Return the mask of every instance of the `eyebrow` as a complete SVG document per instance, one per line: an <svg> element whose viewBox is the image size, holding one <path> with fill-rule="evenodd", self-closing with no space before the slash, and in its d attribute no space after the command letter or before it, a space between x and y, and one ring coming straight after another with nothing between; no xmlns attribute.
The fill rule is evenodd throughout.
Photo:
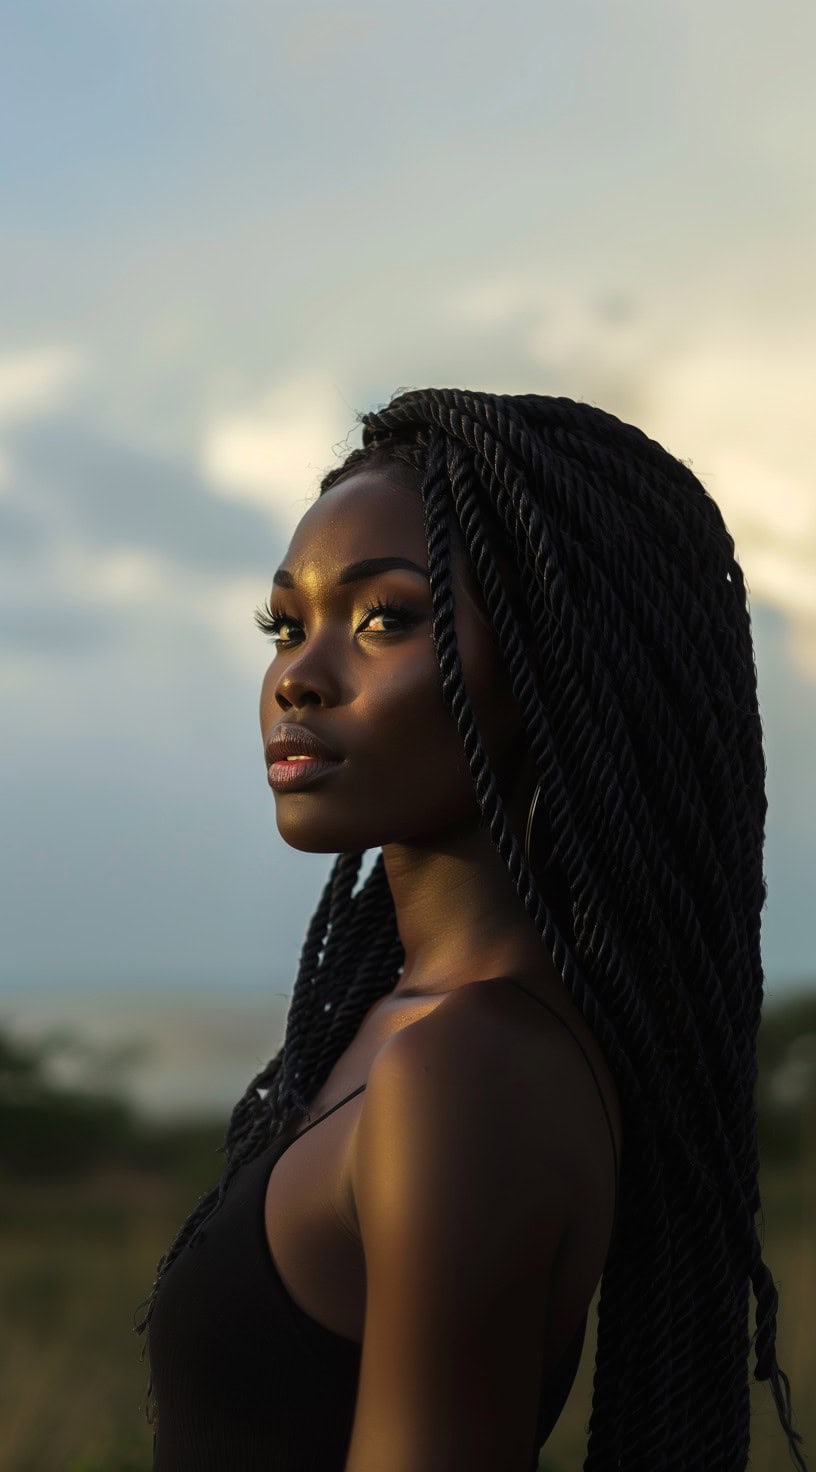
<svg viewBox="0 0 816 1472"><path fill-rule="evenodd" d="M364 559L348 565L341 571L337 581L338 586L369 578L388 570L397 569L406 569L418 573L429 581L428 570L407 558L396 556ZM279 568L274 574L273 585L294 589L298 587L291 574L286 568Z"/></svg>

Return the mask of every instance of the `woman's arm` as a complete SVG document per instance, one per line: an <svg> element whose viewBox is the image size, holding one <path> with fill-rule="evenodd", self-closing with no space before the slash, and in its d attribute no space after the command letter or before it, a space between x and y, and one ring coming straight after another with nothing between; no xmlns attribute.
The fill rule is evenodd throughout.
<svg viewBox="0 0 816 1472"><path fill-rule="evenodd" d="M533 1455L545 1344L546 1310L554 1262L570 1222L576 1139L541 1055L523 1048L509 1053L507 1035L451 1009L396 1034L380 1052L372 1068L354 1144L353 1187L366 1264L366 1308L358 1394L346 1472L529 1472Z"/></svg>

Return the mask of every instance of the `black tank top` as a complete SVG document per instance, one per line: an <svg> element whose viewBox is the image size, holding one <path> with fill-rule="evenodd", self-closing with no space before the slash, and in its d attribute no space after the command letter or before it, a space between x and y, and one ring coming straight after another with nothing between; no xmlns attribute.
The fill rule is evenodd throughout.
<svg viewBox="0 0 816 1472"><path fill-rule="evenodd" d="M267 1184L273 1167L289 1145L365 1089L364 1083L300 1132L280 1139L237 1172L218 1211L206 1222L194 1247L183 1250L164 1276L155 1301L149 1331L149 1352L157 1409L153 1472L311 1472L343 1472L352 1430L362 1346L319 1323L298 1306L285 1289L267 1244L264 1208ZM573 1383L582 1352L587 1319L585 1314L572 1340L542 1386L531 1472L536 1472L538 1452L557 1421ZM611 1123L595 1072L578 1037L565 1025L580 1046L596 1082L612 1136ZM618 1160L613 1136L616 1182L614 1233L617 1220Z"/></svg>

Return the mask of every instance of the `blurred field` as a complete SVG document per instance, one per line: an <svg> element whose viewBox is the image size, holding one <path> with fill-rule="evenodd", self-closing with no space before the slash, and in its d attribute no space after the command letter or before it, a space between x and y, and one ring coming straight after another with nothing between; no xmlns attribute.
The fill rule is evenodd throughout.
<svg viewBox="0 0 816 1472"><path fill-rule="evenodd" d="M0 1329L4 1370L0 1380L0 1466L7 1472L150 1472L152 1434L142 1412L148 1370L139 1358L143 1342L131 1330L133 1312L149 1290L156 1261L196 1197L219 1174L223 1123L140 1128L109 1106L96 1160L81 1157L89 1134L85 1116L85 1145L71 1156L70 1108L63 1109L61 1156L48 1162L45 1126L54 1098L33 1108L19 1084L23 1069L16 1067L17 1095L7 1089L2 1121L3 1207L0 1228ZM813 1327L816 1316L816 1091L784 1089L785 1068L803 1056L801 1018L795 1030L767 1028L765 1080L784 1079L767 1097L762 1181L766 1254L780 1293L779 1359L791 1382L796 1424L805 1439L804 1453L816 1472L816 1350ZM540 1472L579 1472L590 1408L596 1306L593 1302L579 1375L565 1410L542 1455ZM752 1387L752 1472L778 1472L790 1463L768 1385ZM11 1148L9 1097L16 1098L17 1132Z"/></svg>
<svg viewBox="0 0 816 1472"><path fill-rule="evenodd" d="M0 1233L0 1327L5 1371L0 1379L0 1466L8 1472L140 1472L151 1465L152 1434L142 1411L148 1369L139 1360L143 1341L131 1330L134 1311L149 1290L158 1258L203 1187L218 1176L221 1158L214 1153L223 1133L220 1126L177 1131L160 1170L133 1167L119 1171L107 1168L79 1182L29 1181L6 1186ZM172 1175L167 1169L170 1154L176 1162Z"/></svg>

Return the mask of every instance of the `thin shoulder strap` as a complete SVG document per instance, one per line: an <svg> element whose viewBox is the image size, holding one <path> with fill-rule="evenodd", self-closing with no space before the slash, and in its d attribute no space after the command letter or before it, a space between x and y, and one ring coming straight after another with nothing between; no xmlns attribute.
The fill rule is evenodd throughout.
<svg viewBox="0 0 816 1472"><path fill-rule="evenodd" d="M616 1145L608 1108L595 1071L583 1045L578 1037L562 1016L553 1008L533 991L514 978L508 977L510 981L547 1009L562 1023L581 1049L594 1080L597 1088L609 1129L615 1167L615 1204L612 1233L613 1237L617 1222L619 1175L619 1165Z"/></svg>
<svg viewBox="0 0 816 1472"><path fill-rule="evenodd" d="M367 1085L365 1082L351 1093L342 1099L315 1120L313 1121L297 1134L296 1138L298 1138L320 1123L331 1114L340 1107L365 1089Z"/></svg>
<svg viewBox="0 0 816 1472"><path fill-rule="evenodd" d="M364 1083L317 1118L301 1129L297 1129L298 1120L291 1122L275 1139L270 1147L276 1151L275 1158L275 1166L280 1157L298 1140L334 1112L365 1089L367 1085Z"/></svg>

